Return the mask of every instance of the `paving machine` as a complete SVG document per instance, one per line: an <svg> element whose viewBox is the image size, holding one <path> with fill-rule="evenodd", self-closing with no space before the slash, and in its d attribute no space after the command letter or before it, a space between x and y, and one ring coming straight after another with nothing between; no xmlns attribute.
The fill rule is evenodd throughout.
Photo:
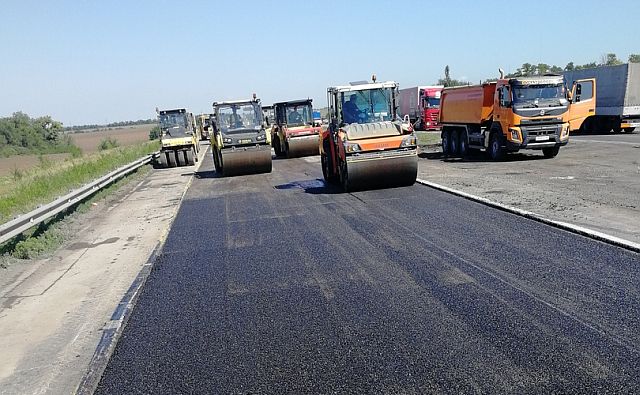
<svg viewBox="0 0 640 395"><path fill-rule="evenodd" d="M324 178L327 182L340 182L346 192L365 187L413 185L417 176L417 139L410 124L403 124L397 115L398 84L392 81L377 83L374 76L372 83L363 82L328 88L329 127L321 133L320 148L322 169Z"/></svg>
<svg viewBox="0 0 640 395"><path fill-rule="evenodd" d="M312 99L299 100L276 103L274 104L275 118L275 124L271 131L271 140L276 156L288 158L318 154L318 144L321 127L315 123L313 118Z"/></svg>
<svg viewBox="0 0 640 395"><path fill-rule="evenodd" d="M174 167L184 165L194 165L198 159L197 155L199 151L199 141L196 129L193 115L185 109L174 109L158 111L158 119L161 132L160 137L161 149L157 161L161 167Z"/></svg>
<svg viewBox="0 0 640 395"><path fill-rule="evenodd" d="M266 133L263 121L263 114L259 99L254 96L252 100L239 100L213 103L214 113L214 132L211 138L212 152L216 171L224 176L271 172L272 168L272 162L270 140L270 134Z"/></svg>

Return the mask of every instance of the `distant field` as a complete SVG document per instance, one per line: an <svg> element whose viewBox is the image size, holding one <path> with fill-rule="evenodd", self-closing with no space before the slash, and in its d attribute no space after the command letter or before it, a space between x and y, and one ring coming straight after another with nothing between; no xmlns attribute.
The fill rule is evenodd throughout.
<svg viewBox="0 0 640 395"><path fill-rule="evenodd" d="M156 124L142 125L128 126L106 130L71 133L70 135L75 145L79 147L83 154L90 154L99 151L98 147L101 141L107 137L115 138L118 142L120 146L129 146L148 141L149 132ZM60 154L32 155L21 155L4 158L0 158L0 177L11 175L18 171L23 172L35 168L43 162L54 162L63 161L71 155L67 153Z"/></svg>
<svg viewBox="0 0 640 395"><path fill-rule="evenodd" d="M96 152L101 141L107 137L115 138L118 142L120 146L127 146L136 144L141 142L148 141L150 131L156 124L147 124L145 125L126 126L119 128L114 128L107 130L79 132L70 134L74 144L80 148L84 154Z"/></svg>

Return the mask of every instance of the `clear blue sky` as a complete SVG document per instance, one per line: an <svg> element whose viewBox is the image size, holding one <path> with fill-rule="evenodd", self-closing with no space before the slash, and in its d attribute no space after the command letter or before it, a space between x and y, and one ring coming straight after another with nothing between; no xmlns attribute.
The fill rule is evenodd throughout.
<svg viewBox="0 0 640 395"><path fill-rule="evenodd" d="M403 87L433 83L442 76L444 67L450 65L452 77L474 82L497 75L498 66L512 72L524 62L564 65L573 60L576 64L598 61L604 53L613 52L626 61L630 53L640 53L640 23L633 19L640 15L639 0L620 1L427 1L328 0L318 1L51 1L3 0L0 21L0 117L19 110L33 116L50 115L68 125L107 122L155 117L154 108L186 107L195 112L209 112L214 100L245 98L255 91L264 103L311 96L318 108L326 105L326 86L367 79L375 72L380 80L397 80Z"/></svg>

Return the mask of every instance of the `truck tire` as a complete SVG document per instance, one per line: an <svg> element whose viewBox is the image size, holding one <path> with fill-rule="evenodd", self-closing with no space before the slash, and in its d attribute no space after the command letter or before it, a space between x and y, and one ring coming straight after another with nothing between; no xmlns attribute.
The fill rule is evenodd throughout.
<svg viewBox="0 0 640 395"><path fill-rule="evenodd" d="M559 145L555 145L557 146L547 148L543 148L543 154L545 158L554 158L559 153L560 147Z"/></svg>
<svg viewBox="0 0 640 395"><path fill-rule="evenodd" d="M450 144L451 134L450 130L447 129L443 129L441 137L442 149L444 156L448 156L450 153Z"/></svg>
<svg viewBox="0 0 640 395"><path fill-rule="evenodd" d="M280 142L280 138L276 135L273 142L273 145L276 157L280 158L284 156L284 155Z"/></svg>
<svg viewBox="0 0 640 395"><path fill-rule="evenodd" d="M452 130L450 134L450 147L449 151L451 156L455 157L459 156L459 132L455 130Z"/></svg>
<svg viewBox="0 0 640 395"><path fill-rule="evenodd" d="M503 160L505 155L505 151L502 145L500 134L495 131L491 133L489 141L489 146L487 150L489 154L490 159L494 161L499 161Z"/></svg>
<svg viewBox="0 0 640 395"><path fill-rule="evenodd" d="M194 149L190 149L192 150L185 151L186 161L187 165L191 166L195 165L195 156Z"/></svg>
<svg viewBox="0 0 640 395"><path fill-rule="evenodd" d="M351 190L349 182L348 170L347 165L346 163L342 162L340 165L340 182L345 193L346 192L350 192Z"/></svg>
<svg viewBox="0 0 640 395"><path fill-rule="evenodd" d="M468 138L467 131L463 130L459 132L458 137L458 149L457 149L459 156L463 158L467 156L469 152L468 143Z"/></svg>
<svg viewBox="0 0 640 395"><path fill-rule="evenodd" d="M635 127L626 127L628 128L624 128L625 133L633 133L635 131Z"/></svg>
<svg viewBox="0 0 640 395"><path fill-rule="evenodd" d="M172 168L177 166L177 163L176 152L172 151L168 151L167 153L166 151L166 156L168 167Z"/></svg>

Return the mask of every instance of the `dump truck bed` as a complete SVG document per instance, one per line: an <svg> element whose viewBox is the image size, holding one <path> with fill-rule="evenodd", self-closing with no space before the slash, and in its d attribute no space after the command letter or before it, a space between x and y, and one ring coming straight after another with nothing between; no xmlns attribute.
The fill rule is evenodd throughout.
<svg viewBox="0 0 640 395"><path fill-rule="evenodd" d="M442 92L440 107L440 122L444 124L481 124L490 119L493 111L493 105L494 95L496 87L496 83L486 83L488 84L449 88L445 88Z"/></svg>
<svg viewBox="0 0 640 395"><path fill-rule="evenodd" d="M640 115L640 64L635 63L612 66L606 66L582 70L568 71L563 73L566 79L568 86L571 86L575 80L590 78L596 78L596 111L595 115L602 116L625 116Z"/></svg>

